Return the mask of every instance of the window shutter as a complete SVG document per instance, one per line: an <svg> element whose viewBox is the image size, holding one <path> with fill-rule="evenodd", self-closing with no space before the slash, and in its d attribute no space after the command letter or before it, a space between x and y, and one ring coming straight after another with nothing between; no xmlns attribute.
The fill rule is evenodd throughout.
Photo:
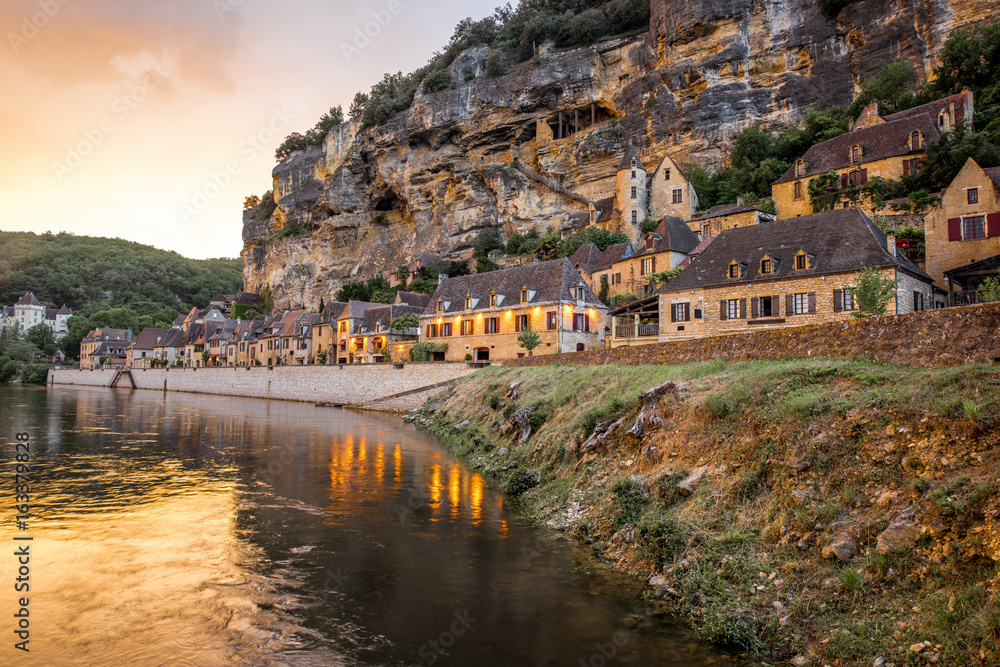
<svg viewBox="0 0 1000 667"><path fill-rule="evenodd" d="M786 306L786 316L790 317L794 315L794 300L793 295L790 294L785 296Z"/></svg>
<svg viewBox="0 0 1000 667"><path fill-rule="evenodd" d="M914 289L913 294L913 311L916 312L920 310L919 306L919 302L920 292Z"/></svg>
<svg viewBox="0 0 1000 667"><path fill-rule="evenodd" d="M690 321L690 303L685 303L684 306L684 320L686 321Z"/></svg>
<svg viewBox="0 0 1000 667"><path fill-rule="evenodd" d="M739 303L739 307L740 319L746 319L747 311L747 306L746 299L742 298Z"/></svg>
<svg viewBox="0 0 1000 667"><path fill-rule="evenodd" d="M650 258L650 265L651 263L650 273L655 273L656 271L656 259L657 258L654 257Z"/></svg>
<svg viewBox="0 0 1000 667"><path fill-rule="evenodd" d="M810 314L814 314L817 312L816 305L816 293L808 293L808 311Z"/></svg>
<svg viewBox="0 0 1000 667"><path fill-rule="evenodd" d="M585 316L585 332L590 332L590 321L589 314Z"/></svg>
<svg viewBox="0 0 1000 667"><path fill-rule="evenodd" d="M848 187L848 175L849 174L845 173L841 175L841 189L847 189Z"/></svg>
<svg viewBox="0 0 1000 667"><path fill-rule="evenodd" d="M775 295L770 297L772 309L772 316L776 317L780 316L780 301L779 297Z"/></svg>
<svg viewBox="0 0 1000 667"><path fill-rule="evenodd" d="M949 241L959 241L962 239L961 234L961 218L948 218L948 227Z"/></svg>
<svg viewBox="0 0 1000 667"><path fill-rule="evenodd" d="M751 300L751 318L754 319L758 318L759 309L758 308L758 298L754 296Z"/></svg>
<svg viewBox="0 0 1000 667"><path fill-rule="evenodd" d="M867 178L867 169L861 169L860 172L860 178L861 180L859 184L860 185L866 184L868 179Z"/></svg>
<svg viewBox="0 0 1000 667"><path fill-rule="evenodd" d="M1000 236L1000 213L987 214L987 237L995 237Z"/></svg>
<svg viewBox="0 0 1000 667"><path fill-rule="evenodd" d="M673 323L677 321L676 316L676 307L675 305L671 305L670 309L671 317L671 322Z"/></svg>
<svg viewBox="0 0 1000 667"><path fill-rule="evenodd" d="M903 160L902 163L903 170L902 172L904 176L908 176L910 173L910 161L908 160Z"/></svg>
<svg viewBox="0 0 1000 667"><path fill-rule="evenodd" d="M836 289L833 290L834 312L843 312L843 290Z"/></svg>
<svg viewBox="0 0 1000 667"><path fill-rule="evenodd" d="M727 320L728 316L727 307L728 306L727 301L723 300L720 303L720 320Z"/></svg>

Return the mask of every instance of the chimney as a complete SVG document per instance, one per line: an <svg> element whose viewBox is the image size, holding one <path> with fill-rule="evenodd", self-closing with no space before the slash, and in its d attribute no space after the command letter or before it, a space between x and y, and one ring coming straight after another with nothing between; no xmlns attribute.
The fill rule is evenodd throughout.
<svg viewBox="0 0 1000 667"><path fill-rule="evenodd" d="M887 247L891 255L895 258L897 250L895 234L891 232L887 234Z"/></svg>
<svg viewBox="0 0 1000 667"><path fill-rule="evenodd" d="M439 286L449 277L448 274L443 274L439 273L438 276L438 284Z"/></svg>
<svg viewBox="0 0 1000 667"><path fill-rule="evenodd" d="M744 197L742 193L737 194L737 205L739 206L743 206L745 205L745 201Z"/></svg>

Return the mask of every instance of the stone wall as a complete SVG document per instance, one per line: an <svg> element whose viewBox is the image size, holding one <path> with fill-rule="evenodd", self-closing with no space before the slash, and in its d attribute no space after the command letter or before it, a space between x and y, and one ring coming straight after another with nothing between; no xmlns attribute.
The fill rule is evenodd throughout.
<svg viewBox="0 0 1000 667"><path fill-rule="evenodd" d="M1000 302L981 305L846 321L776 330L772 330L587 352L510 360L504 366L548 365L555 362L586 366L613 364L675 364L720 358L730 362L817 357L860 359L864 358L911 366L951 366L975 363L988 364L1000 363Z"/></svg>
<svg viewBox="0 0 1000 667"><path fill-rule="evenodd" d="M135 369L133 374L139 389L164 390L301 401L331 403L393 411L410 410L419 405L426 396L419 392L393 398L403 393L435 385L467 375L474 370L464 363L407 363L400 369L391 364L374 364L335 366L295 366L289 367L213 368ZM49 371L49 382L55 384L108 386L115 374L115 370L93 370L59 369ZM123 378L119 386L129 387L127 379Z"/></svg>

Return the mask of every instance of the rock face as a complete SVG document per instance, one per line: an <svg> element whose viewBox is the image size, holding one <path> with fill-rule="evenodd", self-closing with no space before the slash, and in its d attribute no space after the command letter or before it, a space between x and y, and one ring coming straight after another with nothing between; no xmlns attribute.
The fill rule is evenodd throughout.
<svg viewBox="0 0 1000 667"><path fill-rule="evenodd" d="M275 212L268 218L250 210L244 218L245 287L253 292L270 285L277 307L316 307L322 296L328 300L343 282L391 270L420 252L463 253L481 229L498 227L506 234L560 224L571 210L583 209L580 198L596 199L613 194L615 172L627 145L632 142L650 167L668 153L680 162L721 163L731 135L750 124L779 125L795 121L807 108L849 104L859 81L898 57L907 58L924 74L951 29L971 21L1000 16L1000 6L987 0L863 0L846 6L835 19L823 14L820 3L801 0L651 0L650 32L636 37L568 51L548 51L537 64L523 64L502 77L485 77L486 48L469 49L449 70L454 87L434 94L419 94L411 108L383 125L361 130L355 122L333 128L321 146L295 154L273 169ZM585 127L561 140L548 140L544 121L558 125L560 115ZM290 226L304 234L275 234Z"/></svg>

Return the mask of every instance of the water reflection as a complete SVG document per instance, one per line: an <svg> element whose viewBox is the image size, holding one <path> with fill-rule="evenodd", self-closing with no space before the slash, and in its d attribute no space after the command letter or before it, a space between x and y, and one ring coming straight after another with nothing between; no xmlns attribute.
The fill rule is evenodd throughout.
<svg viewBox="0 0 1000 667"><path fill-rule="evenodd" d="M658 622L642 630L626 630L621 621L628 613L643 611L634 584L597 567L583 550L545 537L511 515L485 479L461 466L431 439L394 418L300 404L220 397L91 388L39 389L0 387L0 425L5 433L27 429L35 440L36 514L31 533L38 556L33 562L31 654L18 657L18 664L57 665L163 664L572 665L589 664L602 646L614 648L613 664L700 665L719 660L677 627ZM4 449L3 475L11 473L13 448ZM2 517L14 513L9 495L0 499ZM0 654L5 665L11 650L6 644ZM622 631L623 645L608 644Z"/></svg>

